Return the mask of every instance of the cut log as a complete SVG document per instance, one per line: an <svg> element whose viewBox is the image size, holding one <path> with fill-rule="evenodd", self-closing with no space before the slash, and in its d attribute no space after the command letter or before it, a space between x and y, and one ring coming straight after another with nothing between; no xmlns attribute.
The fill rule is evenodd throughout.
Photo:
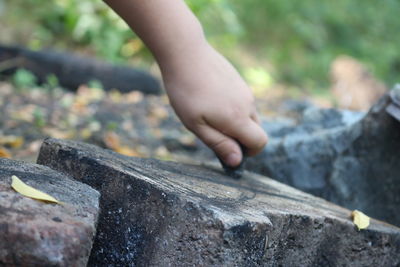
<svg viewBox="0 0 400 267"><path fill-rule="evenodd" d="M61 86L75 91L80 85L87 84L94 80L101 82L105 90L117 89L122 92L128 92L136 90L148 94L161 94L159 82L149 74L143 71L126 66L117 66L105 63L92 59L79 56L69 53L63 53L46 50L37 52L18 47L0 45L0 63L7 65L4 69L0 69L0 74L9 75L13 73L19 68L27 69L37 76L39 82L46 82L48 76L54 74L58 79Z"/></svg>
<svg viewBox="0 0 400 267"><path fill-rule="evenodd" d="M400 264L400 229L373 219L368 229L359 231L350 219L350 211L262 176L245 172L242 179L233 179L224 175L221 169L125 156L87 144L53 139L46 139L41 149L38 162L65 173L101 191L101 212L97 235L90 259L89 266L275 266L395 266Z"/></svg>
<svg viewBox="0 0 400 267"><path fill-rule="evenodd" d="M81 267L86 266L92 246L99 212L99 193L88 186L59 173L44 166L5 159L0 159L0 266L10 267L15 266L59 266L68 267L72 266ZM11 188L11 178L13 174L29 185L51 195L63 203L61 204L51 204L29 198L18 193Z"/></svg>

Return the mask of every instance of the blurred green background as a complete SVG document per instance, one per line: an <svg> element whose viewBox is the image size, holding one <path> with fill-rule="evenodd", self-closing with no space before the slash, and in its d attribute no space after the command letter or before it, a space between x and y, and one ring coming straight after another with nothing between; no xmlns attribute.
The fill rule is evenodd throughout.
<svg viewBox="0 0 400 267"><path fill-rule="evenodd" d="M329 66L336 57L343 54L352 56L367 66L370 71L389 86L398 81L400 69L400 55L399 51L400 39L400 0L338 0L334 1L308 0L297 1L279 0L186 0L189 5L202 22L209 40L217 49L231 60L250 83L265 86L279 84L313 93L329 88ZM152 57L140 41L129 29L102 1L84 0L0 0L0 42L4 43L24 45L32 49L54 48L62 50L77 51L118 63L129 62L148 69L154 63Z"/></svg>

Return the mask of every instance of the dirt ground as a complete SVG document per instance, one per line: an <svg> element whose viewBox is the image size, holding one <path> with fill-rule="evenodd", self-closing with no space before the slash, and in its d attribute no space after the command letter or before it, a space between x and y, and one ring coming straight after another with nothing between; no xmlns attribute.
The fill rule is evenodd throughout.
<svg viewBox="0 0 400 267"><path fill-rule="evenodd" d="M19 89L14 87L11 83L0 82L0 156L35 162L42 140L47 137L78 140L98 145L129 156L148 157L185 162L197 162L207 160L216 160L212 153L191 133L185 129L170 106L166 95L157 96L147 95L137 92L122 94L117 91L105 92L100 89L81 86L75 93L57 88L53 89L39 88ZM285 114L282 103L288 103L287 97L278 90L273 94L263 97L259 95L256 102L261 117L271 118Z"/></svg>

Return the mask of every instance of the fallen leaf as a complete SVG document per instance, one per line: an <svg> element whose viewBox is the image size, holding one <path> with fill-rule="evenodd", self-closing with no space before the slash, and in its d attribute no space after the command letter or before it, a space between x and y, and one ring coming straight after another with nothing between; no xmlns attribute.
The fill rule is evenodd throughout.
<svg viewBox="0 0 400 267"><path fill-rule="evenodd" d="M50 202L59 204L59 201L53 197L30 186L21 181L17 176L13 175L12 178L12 182L11 186L14 190L23 195L30 198L48 202Z"/></svg>
<svg viewBox="0 0 400 267"><path fill-rule="evenodd" d="M158 106L152 110L152 114L155 116L160 119L166 119L168 117L169 113L166 107L162 106Z"/></svg>
<svg viewBox="0 0 400 267"><path fill-rule="evenodd" d="M62 139L72 139L75 137L76 133L75 129L64 130L53 127L46 127L44 128L43 129L43 133L53 138Z"/></svg>
<svg viewBox="0 0 400 267"><path fill-rule="evenodd" d="M23 137L13 136L12 140L10 140L9 145L13 148L20 148L24 143L24 139Z"/></svg>
<svg viewBox="0 0 400 267"><path fill-rule="evenodd" d="M11 155L9 151L3 147L0 147L0 157L7 158L11 158Z"/></svg>
<svg viewBox="0 0 400 267"><path fill-rule="evenodd" d="M140 157L140 154L136 151L130 148L126 147L118 147L114 149L114 151L127 156L138 157Z"/></svg>
<svg viewBox="0 0 400 267"><path fill-rule="evenodd" d="M85 140L89 139L92 135L92 130L91 132L90 128L85 128L80 131L80 136Z"/></svg>
<svg viewBox="0 0 400 267"><path fill-rule="evenodd" d="M21 107L18 107L18 109L14 111L11 112L11 118L15 120L20 120L28 122L32 122L34 119L34 112L37 107L37 106L32 104L28 104Z"/></svg>
<svg viewBox="0 0 400 267"><path fill-rule="evenodd" d="M183 144L189 146L194 146L196 143L196 137L192 134L186 134L179 137L179 141Z"/></svg>
<svg viewBox="0 0 400 267"><path fill-rule="evenodd" d="M353 223L357 226L358 230L365 229L369 226L370 222L370 218L368 216L361 212L357 210L353 210L351 214L353 221Z"/></svg>
<svg viewBox="0 0 400 267"><path fill-rule="evenodd" d="M171 160L172 158L171 154L165 146L162 146L158 147L155 151L155 156L160 159L165 160Z"/></svg>
<svg viewBox="0 0 400 267"><path fill-rule="evenodd" d="M105 94L104 90L100 88L90 87L85 85L81 85L78 89L76 94L87 103L102 100Z"/></svg>
<svg viewBox="0 0 400 267"><path fill-rule="evenodd" d="M138 91L132 91L131 93L125 94L124 100L129 103L138 103L142 101L144 97L142 92Z"/></svg>
<svg viewBox="0 0 400 267"><path fill-rule="evenodd" d="M89 103L89 99L82 95L78 95L75 99L72 105L71 110L72 110L77 113L82 114L80 113L84 113L87 111L87 107Z"/></svg>
<svg viewBox="0 0 400 267"><path fill-rule="evenodd" d="M103 137L103 140L106 146L111 149L116 150L120 147L121 147L120 142L119 136L114 132L110 131L108 132L106 132Z"/></svg>
<svg viewBox="0 0 400 267"><path fill-rule="evenodd" d="M9 146L13 148L19 148L23 145L24 141L24 138L22 137L10 135L8 136L0 136L0 145Z"/></svg>
<svg viewBox="0 0 400 267"><path fill-rule="evenodd" d="M108 98L110 98L112 102L119 103L123 98L122 99L122 94L118 91L116 89L112 89L108 94Z"/></svg>

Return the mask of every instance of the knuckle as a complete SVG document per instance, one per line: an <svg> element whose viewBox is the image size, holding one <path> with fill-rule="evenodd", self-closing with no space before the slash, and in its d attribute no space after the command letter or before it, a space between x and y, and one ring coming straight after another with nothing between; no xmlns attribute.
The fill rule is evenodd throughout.
<svg viewBox="0 0 400 267"><path fill-rule="evenodd" d="M196 114L187 113L184 118L183 116L181 119L182 123L184 124L186 128L193 132L197 132L200 126L201 127L204 123L202 117Z"/></svg>
<svg viewBox="0 0 400 267"><path fill-rule="evenodd" d="M222 138L217 140L216 140L210 143L209 145L212 150L218 153L223 155L224 154L228 153L227 148L229 144L229 140L227 139Z"/></svg>
<svg viewBox="0 0 400 267"><path fill-rule="evenodd" d="M228 117L229 118L228 123L233 127L240 127L245 125L247 120L247 112L243 109L239 107L237 107L229 110Z"/></svg>

